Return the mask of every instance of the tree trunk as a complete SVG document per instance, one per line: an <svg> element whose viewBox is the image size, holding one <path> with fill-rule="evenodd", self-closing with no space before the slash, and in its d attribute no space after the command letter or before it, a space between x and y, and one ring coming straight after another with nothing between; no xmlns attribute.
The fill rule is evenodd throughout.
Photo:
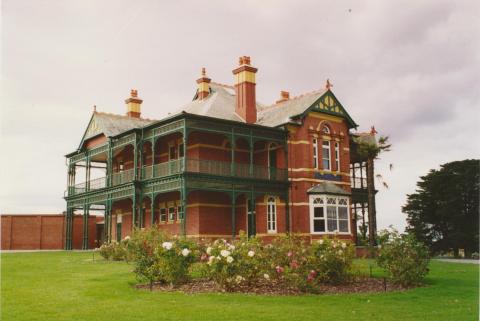
<svg viewBox="0 0 480 321"><path fill-rule="evenodd" d="M367 161L366 173L367 177L367 182L368 204L368 222L369 244L371 246L376 246L376 236L377 232L376 215L375 194L374 173L374 158L369 157Z"/></svg>

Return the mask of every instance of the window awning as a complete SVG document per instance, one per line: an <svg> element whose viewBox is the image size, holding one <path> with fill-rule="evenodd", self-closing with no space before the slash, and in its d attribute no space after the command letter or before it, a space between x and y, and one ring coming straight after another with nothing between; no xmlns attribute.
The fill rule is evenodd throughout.
<svg viewBox="0 0 480 321"><path fill-rule="evenodd" d="M345 190L337 185L333 183L327 182L323 182L316 185L307 190L308 195L309 194L322 194L341 195L345 195L350 196L351 194L352 193Z"/></svg>

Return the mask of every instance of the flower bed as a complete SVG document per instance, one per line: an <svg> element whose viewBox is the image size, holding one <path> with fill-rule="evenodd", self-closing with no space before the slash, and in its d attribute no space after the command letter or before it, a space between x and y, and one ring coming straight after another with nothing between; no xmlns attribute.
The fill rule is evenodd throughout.
<svg viewBox="0 0 480 321"><path fill-rule="evenodd" d="M204 244L199 244L187 239L168 235L156 228L135 230L131 239L123 241L119 244L102 246L101 252L107 258L113 257L113 253L122 253L123 257L132 260L135 266L134 271L139 281L148 281L147 287L166 291L179 290L186 292L237 292L267 294L334 293L353 292L378 292L397 289L413 285L413 283L398 282L398 278L384 279L369 278L355 272L353 268L354 246L346 241L324 238L311 244L296 236L280 237L265 246L259 238L249 238L244 234L231 241L220 239Z"/></svg>

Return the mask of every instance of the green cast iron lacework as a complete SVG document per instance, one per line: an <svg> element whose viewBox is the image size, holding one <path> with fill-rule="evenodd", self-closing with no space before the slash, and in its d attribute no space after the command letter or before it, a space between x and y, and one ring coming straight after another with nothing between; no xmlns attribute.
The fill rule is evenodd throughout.
<svg viewBox="0 0 480 321"><path fill-rule="evenodd" d="M158 137L165 136L174 132L175 132L184 127L184 120L180 120L155 128L147 130L144 136L144 139L156 138Z"/></svg>
<svg viewBox="0 0 480 321"><path fill-rule="evenodd" d="M182 184L182 180L178 178L174 178L176 179L170 179L162 181L156 181L147 183L143 188L143 194L157 193L171 191L178 190L181 188Z"/></svg>
<svg viewBox="0 0 480 321"><path fill-rule="evenodd" d="M126 136L122 137L117 140L113 141L113 149L116 149L130 144L134 144L135 142L135 134L133 133Z"/></svg>

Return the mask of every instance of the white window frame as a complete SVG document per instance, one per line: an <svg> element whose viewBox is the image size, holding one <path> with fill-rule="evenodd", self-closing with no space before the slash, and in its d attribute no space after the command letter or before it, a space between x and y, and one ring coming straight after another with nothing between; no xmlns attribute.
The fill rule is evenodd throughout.
<svg viewBox="0 0 480 321"><path fill-rule="evenodd" d="M267 233L277 233L277 211L276 198L273 196L269 196L267 199Z"/></svg>
<svg viewBox="0 0 480 321"><path fill-rule="evenodd" d="M310 233L318 235L325 234L351 235L350 208L350 202L349 197L345 196L341 196L320 194L309 195L310 226ZM337 229L334 231L328 231L328 212L327 207L332 207L332 204L327 204L327 198L335 198L336 202L335 206L336 212L335 210L337 225ZM325 228L325 232L318 232L314 231L314 220L320 220L314 218L314 208L323 206L323 217ZM345 219L339 219L339 207L346 208L347 210L347 222L348 232L340 232L339 227L340 221ZM313 204L318 197L322 200L321 204ZM346 203L346 205L339 205L340 200Z"/></svg>
<svg viewBox="0 0 480 321"><path fill-rule="evenodd" d="M318 169L318 164L319 166L318 159L318 141L315 137L312 142L313 144L313 168Z"/></svg>
<svg viewBox="0 0 480 321"><path fill-rule="evenodd" d="M331 159L331 144L329 140L323 140L322 143L322 166L323 170L327 170L331 171L332 164ZM323 152L327 147L323 144L328 143L328 154L328 158L325 158L323 154ZM324 161L325 161L328 160L328 168L325 167Z"/></svg>
<svg viewBox="0 0 480 321"><path fill-rule="evenodd" d="M339 172L340 172L340 146L339 142L335 142L334 147L335 145L335 153L336 171Z"/></svg>

